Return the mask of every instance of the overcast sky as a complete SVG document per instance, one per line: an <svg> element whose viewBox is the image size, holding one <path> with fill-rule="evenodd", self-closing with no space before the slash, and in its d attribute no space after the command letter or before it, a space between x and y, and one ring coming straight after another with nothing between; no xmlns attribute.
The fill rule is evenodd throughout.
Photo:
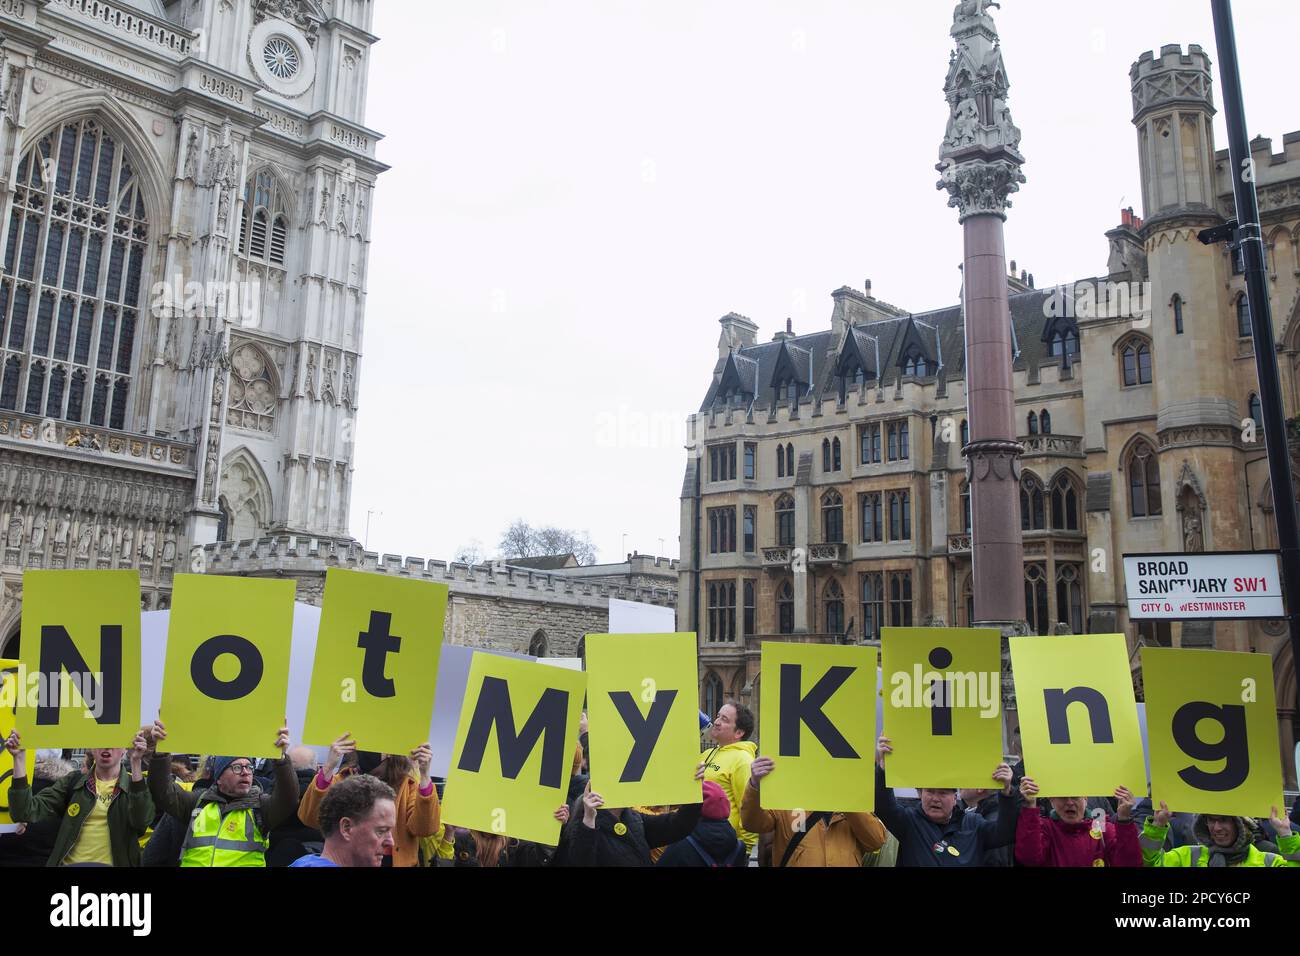
<svg viewBox="0 0 1300 956"><path fill-rule="evenodd" d="M791 318L798 334L829 327L833 289L872 280L874 295L916 313L956 302L962 234L934 170L948 115L943 93L954 0L385 0L377 5L367 124L384 135L378 156L394 168L380 179L374 212L351 529L369 549L444 560L476 538L492 556L504 528L516 517L590 532L604 562L634 550L677 557L686 416L700 407L716 359L720 317L733 310L754 319L765 342ZM1008 255L1034 273L1039 287L1104 272L1107 231L1127 204L1142 212L1128 70L1141 53L1168 43L1200 43L1217 63L1209 0L1006 0L997 16L1028 176L1006 225ZM1236 0L1249 131L1275 139L1300 126L1295 77L1300 5L1292 0ZM1216 120L1216 148L1227 148L1222 115Z"/></svg>

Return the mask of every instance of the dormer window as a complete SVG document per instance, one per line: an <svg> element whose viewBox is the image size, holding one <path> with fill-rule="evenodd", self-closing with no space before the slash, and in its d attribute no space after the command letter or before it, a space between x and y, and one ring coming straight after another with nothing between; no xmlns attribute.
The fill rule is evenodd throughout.
<svg viewBox="0 0 1300 956"><path fill-rule="evenodd" d="M1079 349L1079 342L1077 333L1070 328L1057 333L1051 340L1050 349L1050 357L1067 359L1071 362L1077 361Z"/></svg>
<svg viewBox="0 0 1300 956"><path fill-rule="evenodd" d="M904 366L904 375L908 377L925 378L932 374L932 372L927 360L923 355L913 354L906 359Z"/></svg>

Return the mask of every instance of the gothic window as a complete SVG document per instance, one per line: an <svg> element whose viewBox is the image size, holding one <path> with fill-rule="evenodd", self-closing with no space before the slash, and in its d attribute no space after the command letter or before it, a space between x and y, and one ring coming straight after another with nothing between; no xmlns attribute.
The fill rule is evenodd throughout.
<svg viewBox="0 0 1300 956"><path fill-rule="evenodd" d="M887 442L888 458L889 462L909 460L910 455L909 422L906 420L889 423L887 427Z"/></svg>
<svg viewBox="0 0 1300 956"><path fill-rule="evenodd" d="M724 702L724 689L721 679L711 671L706 674L703 685L702 698L702 707L705 713L712 716L717 714Z"/></svg>
<svg viewBox="0 0 1300 956"><path fill-rule="evenodd" d="M261 349L250 343L237 348L231 358L227 420L228 424L265 433L272 432L277 402L277 395L269 359Z"/></svg>
<svg viewBox="0 0 1300 956"><path fill-rule="evenodd" d="M789 547L794 545L795 533L795 511L793 499L788 495L783 495L777 499L775 506L777 546Z"/></svg>
<svg viewBox="0 0 1300 956"><path fill-rule="evenodd" d="M1050 435L1052 432L1052 423L1050 413L1045 409L1041 411L1039 418L1041 433L1044 435Z"/></svg>
<svg viewBox="0 0 1300 956"><path fill-rule="evenodd" d="M968 420L962 420L960 432L962 446L964 447L970 444L970 430Z"/></svg>
<svg viewBox="0 0 1300 956"><path fill-rule="evenodd" d="M1045 501L1042 483L1036 476L1026 473L1021 480L1020 502L1021 522L1022 531L1036 531L1045 530L1046 526L1045 509Z"/></svg>
<svg viewBox="0 0 1300 956"><path fill-rule="evenodd" d="M747 505L743 507L743 525L742 530L743 536L744 552L748 554L754 553L756 549L756 532L757 506Z"/></svg>
<svg viewBox="0 0 1300 956"><path fill-rule="evenodd" d="M970 486L968 482L963 482L961 487L962 531L965 533L970 533L972 529L971 492Z"/></svg>
<svg viewBox="0 0 1300 956"><path fill-rule="evenodd" d="M960 609L964 614L964 620L959 626L969 627L973 626L975 619L973 592L973 575L968 574L963 585L961 597L962 604Z"/></svg>
<svg viewBox="0 0 1300 956"><path fill-rule="evenodd" d="M747 480L754 480L756 476L757 444L747 442L744 446L743 473L743 477Z"/></svg>
<svg viewBox="0 0 1300 956"><path fill-rule="evenodd" d="M1051 493L1051 508L1052 528L1056 530L1079 531L1079 495L1073 482L1065 475L1060 475L1053 481Z"/></svg>
<svg viewBox="0 0 1300 956"><path fill-rule="evenodd" d="M746 636L756 634L756 581L746 579L743 583L743 632Z"/></svg>
<svg viewBox="0 0 1300 956"><path fill-rule="evenodd" d="M90 424L126 429L141 284L150 236L140 185L131 160L116 140L94 119L85 118L62 123L35 143L18 162L0 289L0 356L4 369L0 406L53 417ZM96 384L89 409L85 400L86 385L93 378Z"/></svg>
<svg viewBox="0 0 1300 956"><path fill-rule="evenodd" d="M709 482L722 482L736 480L736 447L734 443L723 444L709 447Z"/></svg>
<svg viewBox="0 0 1300 956"><path fill-rule="evenodd" d="M1255 393L1251 393L1248 402L1248 415L1255 423L1257 430L1262 430L1263 426L1262 421L1262 405L1259 396Z"/></svg>
<svg viewBox="0 0 1300 956"><path fill-rule="evenodd" d="M843 594L840 584L833 578L827 585L824 591L825 623L825 633L838 635L844 633L844 609Z"/></svg>
<svg viewBox="0 0 1300 956"><path fill-rule="evenodd" d="M1046 574L1045 567L1036 563L1025 566L1024 580L1026 615L1027 621L1035 635L1049 635L1049 613Z"/></svg>
<svg viewBox="0 0 1300 956"><path fill-rule="evenodd" d="M862 425L860 432L860 458L862 464L879 464L882 460L882 443L881 424Z"/></svg>
<svg viewBox="0 0 1300 956"><path fill-rule="evenodd" d="M782 478L786 477L785 462L785 455L783 446L778 445L776 449L777 463L777 477Z"/></svg>
<svg viewBox="0 0 1300 956"><path fill-rule="evenodd" d="M861 574L861 597L863 628L863 639L868 640L878 640L880 636L880 629L884 624L885 599L884 578L880 572Z"/></svg>
<svg viewBox="0 0 1300 956"><path fill-rule="evenodd" d="M885 539L883 516L882 493L876 492L864 494L860 497L861 525L861 542L866 543L882 543Z"/></svg>
<svg viewBox="0 0 1300 956"><path fill-rule="evenodd" d="M832 444L832 470L837 472L841 470L842 464L841 444L839 437L833 439Z"/></svg>
<svg viewBox="0 0 1300 956"><path fill-rule="evenodd" d="M1244 293L1237 298L1236 310L1238 334L1240 338L1251 338L1253 334L1250 305L1248 296Z"/></svg>
<svg viewBox="0 0 1300 956"><path fill-rule="evenodd" d="M786 477L795 477L794 456L794 452L792 444L787 443L785 450L786 454L785 456L786 472Z"/></svg>
<svg viewBox="0 0 1300 956"><path fill-rule="evenodd" d="M822 498L822 515L823 539L825 543L843 543L843 507L841 494L833 490L827 492Z"/></svg>
<svg viewBox="0 0 1300 956"><path fill-rule="evenodd" d="M1057 618L1059 622L1068 625L1071 634L1084 634L1083 619L1083 607L1080 566L1064 564L1057 566L1056 595Z"/></svg>
<svg viewBox="0 0 1300 956"><path fill-rule="evenodd" d="M910 493L906 491L888 493L889 519L889 534L891 542L906 541L911 540L911 526Z"/></svg>
<svg viewBox="0 0 1300 956"><path fill-rule="evenodd" d="M548 642L544 631L539 630L535 633L530 642L528 651L528 655L537 658L544 658L548 656Z"/></svg>
<svg viewBox="0 0 1300 956"><path fill-rule="evenodd" d="M734 581L720 581L708 583L708 640L714 643L735 642L735 610L736 586Z"/></svg>
<svg viewBox="0 0 1300 956"><path fill-rule="evenodd" d="M914 352L907 357L904 366L904 376L923 378L929 376L931 372L927 359L923 355Z"/></svg>
<svg viewBox="0 0 1300 956"><path fill-rule="evenodd" d="M710 554L727 553L734 553L736 549L736 512L734 507L708 509L709 543L709 550Z"/></svg>
<svg viewBox="0 0 1300 956"><path fill-rule="evenodd" d="M1038 417L1036 413L1032 411L1028 413L1027 425L1028 429L1028 434L1032 436L1039 434L1039 426Z"/></svg>
<svg viewBox="0 0 1300 956"><path fill-rule="evenodd" d="M778 622L779 634L791 634L794 630L794 598L792 586L789 581L784 581L777 595Z"/></svg>
<svg viewBox="0 0 1300 956"><path fill-rule="evenodd" d="M1172 304L1175 328L1175 332L1180 335L1184 333L1183 305L1183 301L1179 295L1175 295L1172 300Z"/></svg>
<svg viewBox="0 0 1300 956"><path fill-rule="evenodd" d="M832 471L831 445L829 439L824 439L822 447L823 472L827 473Z"/></svg>
<svg viewBox="0 0 1300 956"><path fill-rule="evenodd" d="M1050 345L1050 355L1054 358L1061 358L1063 363L1067 361L1072 362L1077 361L1079 349L1079 340L1077 332L1071 328L1066 328L1053 335Z"/></svg>
<svg viewBox="0 0 1300 956"><path fill-rule="evenodd" d="M1133 337L1121 348L1122 368L1122 380L1125 387L1152 384L1152 363L1150 345L1145 339Z"/></svg>
<svg viewBox="0 0 1300 956"><path fill-rule="evenodd" d="M1130 513L1132 517L1150 517L1162 515L1159 467L1153 448L1144 440L1140 440L1132 447L1125 465L1128 475Z"/></svg>
<svg viewBox="0 0 1300 956"><path fill-rule="evenodd" d="M911 627L913 623L912 584L910 572L894 572L889 575L889 625L893 627Z"/></svg>
<svg viewBox="0 0 1300 956"><path fill-rule="evenodd" d="M241 224L239 249L242 256L251 260L282 267L285 262L288 221L286 207L275 176L269 168L263 168L254 174L246 184L244 215Z"/></svg>

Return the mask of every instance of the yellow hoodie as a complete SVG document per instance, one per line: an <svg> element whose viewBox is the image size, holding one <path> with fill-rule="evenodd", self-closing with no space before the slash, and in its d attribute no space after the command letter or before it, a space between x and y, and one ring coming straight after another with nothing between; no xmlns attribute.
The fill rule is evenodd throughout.
<svg viewBox="0 0 1300 956"><path fill-rule="evenodd" d="M757 744L746 739L719 747L716 751L711 748L701 754L702 759L707 761L703 780L718 783L730 801L730 821L738 836L746 845L747 850L751 852L758 839L758 835L742 828L740 822L740 811L746 788L750 778L750 767L756 756Z"/></svg>

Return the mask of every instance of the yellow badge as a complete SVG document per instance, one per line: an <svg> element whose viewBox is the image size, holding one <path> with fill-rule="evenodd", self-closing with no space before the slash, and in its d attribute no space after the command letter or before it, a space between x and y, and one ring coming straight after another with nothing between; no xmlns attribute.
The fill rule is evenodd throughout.
<svg viewBox="0 0 1300 956"><path fill-rule="evenodd" d="M70 817L75 817L79 815L80 811L80 806L78 803L74 802L68 806L67 815Z"/></svg>
<svg viewBox="0 0 1300 956"><path fill-rule="evenodd" d="M1099 858L1094 860L1092 865L1095 867L1103 867L1106 865L1103 859Z"/></svg>
<svg viewBox="0 0 1300 956"><path fill-rule="evenodd" d="M627 832L627 827L623 822L619 822L614 825L613 831L619 836L624 836Z"/></svg>
<svg viewBox="0 0 1300 956"><path fill-rule="evenodd" d="M1103 836L1103 832L1097 829L1093 829L1089 831L1091 836L1094 840L1100 840Z"/></svg>
<svg viewBox="0 0 1300 956"><path fill-rule="evenodd" d="M959 850L954 846L947 846L947 852L951 855L955 857L961 856Z"/></svg>

